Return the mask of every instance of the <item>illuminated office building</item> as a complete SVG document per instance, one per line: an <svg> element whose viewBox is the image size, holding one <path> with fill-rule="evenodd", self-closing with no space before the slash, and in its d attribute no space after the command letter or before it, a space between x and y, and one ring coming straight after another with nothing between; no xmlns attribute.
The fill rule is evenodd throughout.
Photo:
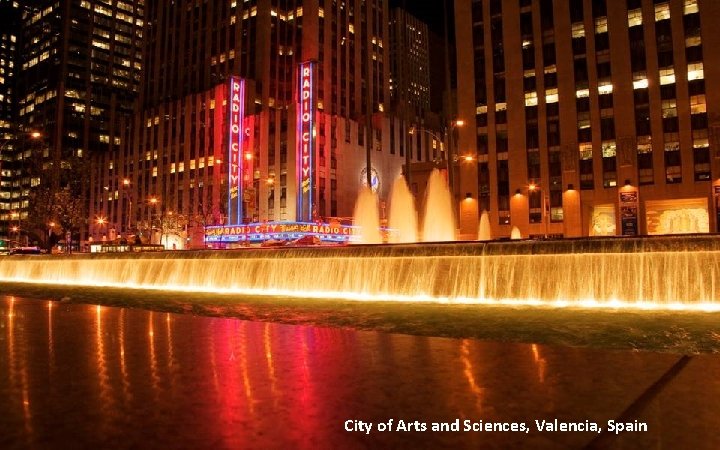
<svg viewBox="0 0 720 450"><path fill-rule="evenodd" d="M460 130L459 146L477 156L478 165L466 166L461 174L462 191L479 204L477 210L489 210L494 236L509 236L512 227L518 226L523 236L565 235L570 236L656 234L717 231L720 166L720 53L720 37L713 27L720 18L720 2L705 0L624 0L620 1L584 0L455 0L459 113L470 125ZM464 225L471 229L477 222L475 216Z"/></svg>
<svg viewBox="0 0 720 450"><path fill-rule="evenodd" d="M16 129L26 130L17 138L13 164L18 169L13 175L11 208L21 222L28 221L30 192L42 181L37 175L39 169L63 171L68 165L68 161L86 159L93 153L109 152L120 148L122 118L129 116L138 93L142 60L141 47L143 36L144 0L31 0L20 2L24 9L18 19L21 30L18 40L20 52L15 67L16 79ZM86 188L90 178L75 180ZM30 131L37 133L35 139L26 139ZM28 225L27 233L39 232ZM83 201L90 200L83 194Z"/></svg>
<svg viewBox="0 0 720 450"><path fill-rule="evenodd" d="M132 233L157 226L170 212L185 216L189 228L266 221L340 221L352 216L357 193L367 181L367 165L369 152L371 185L381 199L381 216L393 181L402 171L407 150L415 162L425 157L417 149L427 141L408 142L398 120L389 117L388 0L254 1L173 1L148 2L144 73L138 110L127 132L127 147L102 155L93 194L94 214L106 217L116 233ZM242 83L242 95L236 98L232 80ZM92 229L96 236L103 234L105 225ZM232 112L242 112L240 128Z"/></svg>

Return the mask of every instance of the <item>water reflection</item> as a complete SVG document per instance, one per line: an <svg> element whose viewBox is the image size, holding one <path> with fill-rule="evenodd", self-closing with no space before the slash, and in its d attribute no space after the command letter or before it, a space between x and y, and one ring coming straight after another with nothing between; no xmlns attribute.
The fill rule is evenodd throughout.
<svg viewBox="0 0 720 450"><path fill-rule="evenodd" d="M280 447L317 448L323 442L338 447L355 447L381 443L390 446L406 445L412 437L401 433L371 437L345 431L343 424L348 418L377 422L392 419L450 421L460 418L494 420L531 414L519 409L568 409L577 395L591 396L602 391L601 383L618 383L607 356L590 365L580 353L565 353L543 347L430 338L294 326L59 303L52 303L0 297L0 316L4 345L0 345L0 399L0 444L45 447L73 441L79 447L181 447L254 448ZM655 366L635 354L626 369L639 373ZM483 436L461 433L443 438L479 445ZM564 398L559 393L564 382L572 388ZM611 404L607 414L622 408ZM592 384L582 384L583 377L594 380ZM420 446L432 446L432 441L421 441ZM574 366L571 376L562 370Z"/></svg>

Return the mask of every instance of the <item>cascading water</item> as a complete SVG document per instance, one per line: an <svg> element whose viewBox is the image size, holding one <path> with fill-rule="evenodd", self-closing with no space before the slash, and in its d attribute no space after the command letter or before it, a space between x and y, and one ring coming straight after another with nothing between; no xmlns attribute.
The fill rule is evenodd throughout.
<svg viewBox="0 0 720 450"><path fill-rule="evenodd" d="M396 178L393 186L390 199L389 226L391 232L389 238L389 243L410 243L417 242L417 216L414 198L412 194L408 188L404 177L401 175Z"/></svg>
<svg viewBox="0 0 720 450"><path fill-rule="evenodd" d="M478 238L479 241L488 241L492 239L491 230L488 212L483 210L479 221Z"/></svg>
<svg viewBox="0 0 720 450"><path fill-rule="evenodd" d="M378 200L376 195L369 187L363 187L357 199L354 211L353 220L354 225L358 228L356 243L365 244L378 244L382 243L382 239L380 231L380 223L378 209Z"/></svg>
<svg viewBox="0 0 720 450"><path fill-rule="evenodd" d="M425 211L423 218L423 231L422 235L423 241L428 242L453 241L456 240L456 228L452 203L452 197L446 181L438 169L434 169L431 173L426 190Z"/></svg>
<svg viewBox="0 0 720 450"><path fill-rule="evenodd" d="M410 301L445 301L462 303L664 309L720 310L720 238L709 236L687 236L680 238L644 238L429 244L361 247L270 249L253 249L234 251L167 252L159 254L146 254L51 256L17 256L0 258L0 281L187 291L236 293L242 295L279 295L304 298Z"/></svg>

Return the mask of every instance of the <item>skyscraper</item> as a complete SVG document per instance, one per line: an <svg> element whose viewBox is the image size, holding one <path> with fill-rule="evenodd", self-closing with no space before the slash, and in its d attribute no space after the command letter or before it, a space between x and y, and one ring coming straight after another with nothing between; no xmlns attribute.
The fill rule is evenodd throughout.
<svg viewBox="0 0 720 450"><path fill-rule="evenodd" d="M264 221L326 220L351 216L358 191L367 178L385 201L393 180L402 170L407 145L397 120L389 117L388 9L386 0L318 1L161 1L148 3L146 48L140 107L133 121L127 148L103 155L94 194L95 214L106 215L118 232L132 232L171 211L185 215L194 228L209 224ZM235 130L235 81L243 84L238 109L242 114L240 126ZM229 205L238 195L242 217L234 216ZM308 159L303 156L303 138L308 140ZM238 154L228 153L233 143L238 143ZM239 185L228 187L236 176Z"/></svg>
<svg viewBox="0 0 720 450"><path fill-rule="evenodd" d="M17 91L18 123L20 128L40 132L42 143L34 143L32 148L20 148L18 155L21 171L14 182L20 197L13 204L13 209L19 212L21 220L38 218L28 216L30 190L43 181L27 170L28 166L40 164L31 153L41 150L42 168L49 172L67 169L70 160L86 160L89 154L109 151L120 147L122 119L133 111L133 104L137 96L142 65L141 44L143 37L144 0L34 0L23 3L21 51L17 69L19 74ZM82 177L81 182L87 184L90 179ZM89 199L82 193L83 199L86 203ZM41 230L26 230L37 233Z"/></svg>
<svg viewBox="0 0 720 450"><path fill-rule="evenodd" d="M9 230L13 208L11 187L14 179L15 169L13 163L17 146L15 141L19 132L16 126L16 94L15 90L20 27L20 5L17 1L9 0L0 0L0 237L5 238L9 237Z"/></svg>
<svg viewBox="0 0 720 450"><path fill-rule="evenodd" d="M711 29L720 17L719 2L696 0L645 1L533 0L456 0L458 86L460 115L473 120L460 133L460 146L476 153L479 164L465 167L462 176L463 191L478 195L479 210L488 209L495 235L508 236L515 225L525 235L627 235L717 231L717 220L720 111L719 52L720 37Z"/></svg>
<svg viewBox="0 0 720 450"><path fill-rule="evenodd" d="M391 97L393 101L407 105L415 117L422 117L423 113L430 110L430 62L429 35L428 26L401 8L393 8L391 14L389 31L390 35Z"/></svg>

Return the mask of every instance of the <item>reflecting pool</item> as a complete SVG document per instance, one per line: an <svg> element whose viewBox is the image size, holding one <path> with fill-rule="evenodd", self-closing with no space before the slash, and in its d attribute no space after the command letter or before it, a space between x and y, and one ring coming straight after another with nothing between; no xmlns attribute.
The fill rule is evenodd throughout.
<svg viewBox="0 0 720 450"><path fill-rule="evenodd" d="M596 438L590 433L550 433L535 431L535 419L591 420L603 423L621 414L679 362L680 355L634 352L612 352L526 344L510 344L275 324L16 298L0 296L0 438L1 448L362 448L373 446L436 448L440 445L514 447L521 445L534 448L583 447ZM716 356L695 357L678 377L689 376L693 381L676 396L660 402L653 397L636 414L651 425L651 433L619 436L639 445L658 441L677 444L678 435L697 448L719 444L717 432L704 434L701 427L717 431L720 421L715 405L720 398L720 383L711 375L720 369ZM504 432L377 432L345 431L354 420L376 424L390 419L421 422L486 421L523 422L533 426L528 434ZM681 415L674 424L660 426L667 414ZM693 420L679 414L691 407Z"/></svg>

